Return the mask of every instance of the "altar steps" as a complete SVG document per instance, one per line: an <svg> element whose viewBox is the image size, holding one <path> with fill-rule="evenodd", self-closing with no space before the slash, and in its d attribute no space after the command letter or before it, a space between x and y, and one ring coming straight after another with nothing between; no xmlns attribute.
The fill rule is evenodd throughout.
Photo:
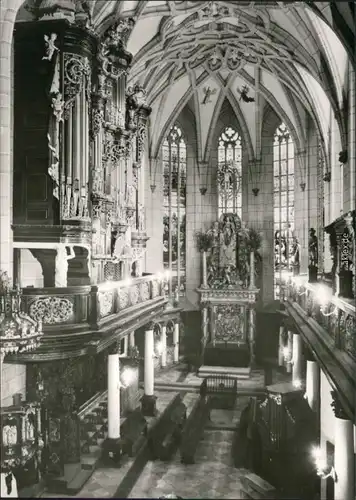
<svg viewBox="0 0 356 500"><path fill-rule="evenodd" d="M250 378L251 372L251 366L245 367L228 367L222 366L202 365L198 371L198 377L203 378L211 376L229 376L230 378L239 379L245 380Z"/></svg>

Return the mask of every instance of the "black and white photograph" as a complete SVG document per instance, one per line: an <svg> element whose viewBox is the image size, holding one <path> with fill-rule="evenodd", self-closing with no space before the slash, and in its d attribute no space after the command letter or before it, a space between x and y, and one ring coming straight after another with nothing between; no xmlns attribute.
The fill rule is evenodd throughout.
<svg viewBox="0 0 356 500"><path fill-rule="evenodd" d="M0 498L91 499L356 500L356 2L205 0L0 0Z"/></svg>

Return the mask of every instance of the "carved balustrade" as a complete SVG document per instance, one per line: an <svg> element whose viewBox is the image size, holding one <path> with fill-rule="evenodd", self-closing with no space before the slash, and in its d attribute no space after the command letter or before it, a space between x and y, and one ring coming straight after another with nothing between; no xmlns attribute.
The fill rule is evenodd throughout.
<svg viewBox="0 0 356 500"><path fill-rule="evenodd" d="M64 359L70 356L78 356L96 351L100 343L104 342L105 346L110 344L110 338L104 335L108 333L112 336L124 335L125 331L146 324L148 315L161 314L167 301L165 297L161 281L155 274L123 281L114 281L99 285L70 287L64 288L24 288L21 307L24 311L37 321L41 319L44 333L40 347L35 352L7 356L8 361L48 361L58 359Z"/></svg>
<svg viewBox="0 0 356 500"><path fill-rule="evenodd" d="M93 321L98 321L111 315L116 314L133 307L137 308L141 304L164 296L161 281L157 278L148 276L129 280L113 282L92 287L92 293L95 297Z"/></svg>
<svg viewBox="0 0 356 500"><path fill-rule="evenodd" d="M331 337L334 347L344 351L356 360L356 309L351 300L343 299L332 294L330 288L330 298L321 302L320 295L319 284L312 284L301 278L297 281L289 281L287 288L287 298L291 301L297 303L305 312L307 316L314 319L325 331Z"/></svg>
<svg viewBox="0 0 356 500"><path fill-rule="evenodd" d="M34 319L42 321L44 330L49 333L60 325L62 327L77 325L94 324L100 319L120 312L131 307L136 306L159 297L163 297L161 282L157 277L151 275L129 280L111 282L93 286L79 286L63 288L24 288L22 298L23 309Z"/></svg>

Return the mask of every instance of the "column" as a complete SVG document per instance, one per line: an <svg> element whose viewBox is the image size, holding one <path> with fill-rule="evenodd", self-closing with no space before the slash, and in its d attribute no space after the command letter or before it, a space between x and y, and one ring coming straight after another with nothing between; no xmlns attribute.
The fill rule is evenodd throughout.
<svg viewBox="0 0 356 500"><path fill-rule="evenodd" d="M285 360L286 372L288 373L292 373L292 364L293 344L293 333L289 331L288 332L288 336L287 347L286 351Z"/></svg>
<svg viewBox="0 0 356 500"><path fill-rule="evenodd" d="M336 391L332 391L333 400L332 404L335 416L334 437L335 450L334 459L334 467L336 475L335 480L335 500L354 500L355 492L355 472L354 455L353 432L353 423L346 414L341 405Z"/></svg>
<svg viewBox="0 0 356 500"><path fill-rule="evenodd" d="M13 55L12 40L13 28L18 6L21 2L15 0L13 3L7 3L12 5L11 9L1 9L1 38L0 43L1 53L0 64L1 68L0 77L0 93L1 97L0 114L0 267L1 271L6 272L11 279L13 268L13 256L12 241L13 237L11 225L12 223L12 202L13 180L12 141L12 119L13 103L11 87L12 85L12 59Z"/></svg>
<svg viewBox="0 0 356 500"><path fill-rule="evenodd" d="M144 394L141 400L142 406L142 413L146 416L154 416L156 408L155 409L156 398L154 395L154 336L153 325L150 325L145 334L145 341L144 364Z"/></svg>
<svg viewBox="0 0 356 500"><path fill-rule="evenodd" d="M161 367L163 368L167 366L167 341L166 328L166 324L163 324L161 330L161 343L162 347L161 362Z"/></svg>
<svg viewBox="0 0 356 500"><path fill-rule="evenodd" d="M132 348L135 346L135 331L131 331L129 335L129 347Z"/></svg>
<svg viewBox="0 0 356 500"><path fill-rule="evenodd" d="M174 363L178 363L179 361L179 324L177 321L174 326L173 337L173 344L174 348L173 357L173 361Z"/></svg>
<svg viewBox="0 0 356 500"><path fill-rule="evenodd" d="M124 338L124 344L123 355L126 356L128 355L128 350L129 338L127 334Z"/></svg>
<svg viewBox="0 0 356 500"><path fill-rule="evenodd" d="M317 412L320 404L320 369L317 362L314 360L309 360L308 358L306 369L306 396L308 403L310 407L313 411Z"/></svg>
<svg viewBox="0 0 356 500"><path fill-rule="evenodd" d="M120 373L119 354L108 354L108 439L116 439L120 438Z"/></svg>
<svg viewBox="0 0 356 500"><path fill-rule="evenodd" d="M283 367L284 367L284 329L285 327L284 326L280 326L279 331L279 338L278 357L278 366Z"/></svg>
<svg viewBox="0 0 356 500"><path fill-rule="evenodd" d="M120 421L120 373L119 354L108 354L108 434L107 439L104 444L104 451L106 458L116 461L120 460L121 452L120 429L121 422Z"/></svg>
<svg viewBox="0 0 356 500"><path fill-rule="evenodd" d="M292 352L292 380L293 384L300 384L302 378L303 356L302 347L303 349L303 344L301 336L297 333L293 333Z"/></svg>

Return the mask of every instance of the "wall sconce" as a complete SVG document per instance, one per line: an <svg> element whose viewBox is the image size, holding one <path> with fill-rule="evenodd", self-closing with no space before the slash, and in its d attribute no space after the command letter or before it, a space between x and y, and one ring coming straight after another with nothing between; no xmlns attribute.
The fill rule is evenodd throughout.
<svg viewBox="0 0 356 500"><path fill-rule="evenodd" d="M329 312L326 312L326 307L331 303L332 297L332 290L328 287L322 284L319 284L316 288L315 292L315 297L320 306L320 311L322 315L326 317L334 315L337 311L337 306L334 306L333 310Z"/></svg>
<svg viewBox="0 0 356 500"><path fill-rule="evenodd" d="M136 377L135 371L131 368L127 367L126 366L122 372L120 379L120 386L123 388L128 388L134 381Z"/></svg>
<svg viewBox="0 0 356 500"><path fill-rule="evenodd" d="M284 359L286 362L290 362L290 363L292 362L291 357L292 354L291 351L288 347L284 347L283 350L283 355Z"/></svg>
<svg viewBox="0 0 356 500"><path fill-rule="evenodd" d="M161 356L163 352L163 345L161 341L158 341L155 346L153 356L154 360L156 358L162 357Z"/></svg>
<svg viewBox="0 0 356 500"><path fill-rule="evenodd" d="M327 313L326 311L325 313L325 307L327 306L323 305L325 306L320 306L320 311L324 317L328 317L333 315L336 314L337 314L337 310L338 310L337 306L334 306L334 309L331 311Z"/></svg>
<svg viewBox="0 0 356 500"><path fill-rule="evenodd" d="M259 193L259 188L255 187L257 188L252 188L252 191L255 197L257 197Z"/></svg>
<svg viewBox="0 0 356 500"><path fill-rule="evenodd" d="M301 182L300 185L301 191L304 192L305 191L306 183L305 182Z"/></svg>
<svg viewBox="0 0 356 500"><path fill-rule="evenodd" d="M323 457L322 453L319 447L317 447L312 450L312 453L317 475L322 479L326 479L330 477L337 483L337 475L334 466L328 465L325 457Z"/></svg>
<svg viewBox="0 0 356 500"><path fill-rule="evenodd" d="M302 387L302 381L299 379L297 379L293 381L292 384L296 389L301 389Z"/></svg>
<svg viewBox="0 0 356 500"><path fill-rule="evenodd" d="M154 193L156 189L156 185L155 184L151 184L150 187L152 194Z"/></svg>
<svg viewBox="0 0 356 500"><path fill-rule="evenodd" d="M200 187L199 192L200 190L201 195L203 196L205 195L207 191L207 187Z"/></svg>

